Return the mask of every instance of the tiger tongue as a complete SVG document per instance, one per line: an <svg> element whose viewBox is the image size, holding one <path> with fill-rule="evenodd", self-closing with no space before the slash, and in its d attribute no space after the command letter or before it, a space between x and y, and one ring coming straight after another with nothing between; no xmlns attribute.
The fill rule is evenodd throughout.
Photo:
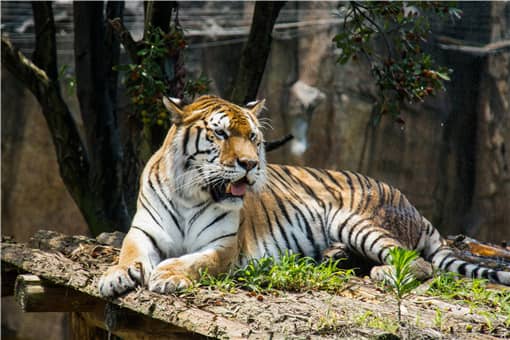
<svg viewBox="0 0 510 340"><path fill-rule="evenodd" d="M246 186L247 186L245 182L238 182L236 183L229 183L229 184L226 189L227 193L229 193L234 196L242 196L245 194L246 190Z"/></svg>

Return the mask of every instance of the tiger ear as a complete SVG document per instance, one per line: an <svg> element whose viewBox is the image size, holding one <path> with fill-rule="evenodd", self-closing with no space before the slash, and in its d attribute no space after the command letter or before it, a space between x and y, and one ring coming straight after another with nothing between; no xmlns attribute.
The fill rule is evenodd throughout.
<svg viewBox="0 0 510 340"><path fill-rule="evenodd" d="M184 112L181 107L182 103L183 102L179 99L170 97L163 96L163 103L168 112L170 113L172 122L175 124L177 124L181 123L184 117Z"/></svg>
<svg viewBox="0 0 510 340"><path fill-rule="evenodd" d="M251 113L253 113L257 118L264 108L265 103L265 99L261 99L263 100L258 100L250 102L245 105L246 107L246 108L250 109Z"/></svg>

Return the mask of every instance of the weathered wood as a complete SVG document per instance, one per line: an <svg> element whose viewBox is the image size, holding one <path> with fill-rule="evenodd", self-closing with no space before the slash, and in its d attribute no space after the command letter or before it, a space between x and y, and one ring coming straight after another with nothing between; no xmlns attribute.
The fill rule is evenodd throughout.
<svg viewBox="0 0 510 340"><path fill-rule="evenodd" d="M202 336L225 338L315 337L320 338L370 338L387 332L372 328L360 321L367 313L385 322L395 322L396 304L393 297L381 290L369 280L351 278L345 290L335 295L322 292L295 293L283 292L278 295L265 295L257 297L240 290L233 293L228 293L206 288L197 288L190 292L179 296L155 294L144 289L139 289L112 300L106 312L107 320L103 320L104 310L80 313L79 317L85 320L88 325L104 328L110 327L111 333L127 338L143 338L149 330L170 336L179 336L181 330ZM36 275L55 284L70 288L98 299L97 282L102 272L118 258L118 249L100 243L93 239L42 231L33 236L31 244L40 246L47 251L30 248L23 244L2 243L2 262ZM486 334L474 333L487 327L487 319L466 306L428 296L411 296L403 302L403 318L407 320L410 334L417 337L469 338L491 338ZM509 336L510 332L504 325L504 315L492 320L493 335ZM441 311L443 320L441 330L435 325L436 309ZM467 328L475 330L468 334ZM153 339L160 336L152 334ZM128 317L122 313L131 313Z"/></svg>
<svg viewBox="0 0 510 340"><path fill-rule="evenodd" d="M14 287L15 281L19 273L17 269L14 267L9 265L2 262L1 267L1 285L2 289L1 294L2 297L7 296L12 296L14 293Z"/></svg>
<svg viewBox="0 0 510 340"><path fill-rule="evenodd" d="M108 332L92 325L79 313L70 313L70 320L71 340L80 340L84 339L91 340L100 340L109 339Z"/></svg>
<svg viewBox="0 0 510 340"><path fill-rule="evenodd" d="M104 309L105 301L86 294L81 293L71 288L55 285L32 274L23 274L18 276L15 282L14 293L17 303L24 312L55 312L96 311L99 307Z"/></svg>

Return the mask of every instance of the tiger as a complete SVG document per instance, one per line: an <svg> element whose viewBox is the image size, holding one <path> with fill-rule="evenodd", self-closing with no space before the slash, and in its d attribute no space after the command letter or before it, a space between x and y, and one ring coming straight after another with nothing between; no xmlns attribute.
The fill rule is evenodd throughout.
<svg viewBox="0 0 510 340"><path fill-rule="evenodd" d="M206 270L210 275L217 275L247 264L250 260L270 256L277 259L286 251L318 259L334 245L341 245L350 251L377 264L369 274L375 279L380 279L389 265L390 248L397 247L414 250L421 255L415 262L423 262L437 269L455 272L469 277L482 278L505 285L510 285L510 272L495 270L459 259L438 231L408 200L399 190L385 183L351 171L336 171L297 166L270 164L266 162L262 120L258 118L264 108L265 100L256 101L240 106L218 97L209 95L200 97L186 106L178 99L164 97L163 102L173 121L161 148L149 159L141 175L136 212L121 248L118 262L103 273L98 284L100 296L113 297L140 286L147 287L150 291L166 294L186 289Z"/></svg>

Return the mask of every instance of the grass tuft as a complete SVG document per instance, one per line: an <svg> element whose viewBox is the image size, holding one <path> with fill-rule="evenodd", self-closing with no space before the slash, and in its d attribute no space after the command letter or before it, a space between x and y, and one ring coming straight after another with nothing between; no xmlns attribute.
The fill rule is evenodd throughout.
<svg viewBox="0 0 510 340"><path fill-rule="evenodd" d="M201 277L198 283L201 286L208 286L225 291L231 291L239 288L260 293L281 290L299 292L314 290L320 290L332 293L336 293L344 289L347 282L354 274L353 270L345 270L337 268L339 260L334 261L332 259L319 263L308 257L303 257L297 254L286 252L278 259L271 257L266 257L252 260L244 267L236 269L231 273L219 275L215 277L210 275L205 271L201 273Z"/></svg>
<svg viewBox="0 0 510 340"><path fill-rule="evenodd" d="M504 327L510 327L510 289L506 288L500 289L489 289L487 285L488 280L475 278L474 279L459 277L459 275L454 273L449 272L447 273L442 273L433 279L429 288L427 294L433 296L438 296L447 300L455 300L461 303L468 305L473 312L484 315L488 321L487 324L492 326L492 321L497 319L497 316L505 316Z"/></svg>

